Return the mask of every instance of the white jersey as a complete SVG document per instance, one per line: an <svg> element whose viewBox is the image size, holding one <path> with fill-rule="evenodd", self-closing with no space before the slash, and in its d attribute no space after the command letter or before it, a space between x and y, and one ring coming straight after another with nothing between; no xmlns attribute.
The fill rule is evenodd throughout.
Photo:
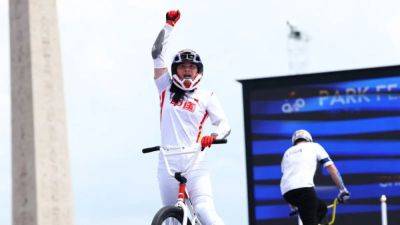
<svg viewBox="0 0 400 225"><path fill-rule="evenodd" d="M319 162L325 167L333 164L332 160L330 159L328 154L325 150L320 144L311 142L303 142L291 147L285 151L281 164L281 169L283 174L281 180L280 186L282 195L291 190L300 188L309 187L314 187L314 181L313 181L317 166L318 162Z"/></svg>
<svg viewBox="0 0 400 225"><path fill-rule="evenodd" d="M170 92L171 80L169 73L167 72L155 80L160 96L160 103L161 111L160 111L162 146L166 146L183 147L190 146L201 140L201 132L205 121L209 117L213 125L217 126L215 133L218 135L217 138L224 138L229 134L230 130L226 117L214 92L198 89L198 87L195 91L186 94L183 101L176 103L172 102L172 93Z"/></svg>

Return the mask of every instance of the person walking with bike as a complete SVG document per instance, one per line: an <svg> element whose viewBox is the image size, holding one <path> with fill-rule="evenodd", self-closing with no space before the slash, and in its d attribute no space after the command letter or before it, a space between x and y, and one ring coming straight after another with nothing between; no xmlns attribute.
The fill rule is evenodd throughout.
<svg viewBox="0 0 400 225"><path fill-rule="evenodd" d="M280 186L283 197L290 205L296 207L298 211L303 224L306 225L316 225L322 221L327 212L327 204L321 200L316 196L313 179L315 174L318 162L322 164L324 168L328 171L332 179L338 188L339 189L338 200L342 203L346 201L350 198L350 193L346 188L338 170L324 148L319 144L314 142L310 133L305 130L296 130L292 136L292 144L294 145L285 151L281 164L281 169L283 174L281 179Z"/></svg>
<svg viewBox="0 0 400 225"><path fill-rule="evenodd" d="M158 35L152 49L152 57L154 61L154 78L160 97L160 110L161 138L162 146L181 147L189 147L196 143L200 143L203 150L211 145L216 138L223 139L229 135L230 131L230 127L224 112L214 92L200 88L200 82L203 76L204 67L200 56L194 51L190 49L185 49L180 51L174 56L171 68L171 75L168 70L166 60L166 49L169 38L176 24L180 18L180 14L179 10L173 10L166 13L166 23ZM200 155L191 170L187 174L187 190L193 205L197 213L202 224L207 225L223 225L224 223L217 213L214 206L209 172L207 168L207 164L204 156L204 152L200 152ZM177 180L168 175L163 161L160 156L158 168L158 179L163 205L174 205L178 191ZM171 168L177 171L184 169L189 161L189 156L181 155L173 158L170 162ZM202 131L203 125L208 117L215 128L215 132L209 135L202 136Z"/></svg>

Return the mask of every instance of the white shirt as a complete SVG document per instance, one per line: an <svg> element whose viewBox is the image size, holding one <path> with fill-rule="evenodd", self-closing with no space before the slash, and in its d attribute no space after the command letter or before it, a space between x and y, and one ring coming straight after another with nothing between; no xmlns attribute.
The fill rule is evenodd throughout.
<svg viewBox="0 0 400 225"><path fill-rule="evenodd" d="M300 188L309 187L314 187L314 182L313 180L318 162L319 162L325 167L333 164L332 160L330 159L328 154L325 150L320 144L311 142L303 142L291 147L285 151L281 164L281 169L283 174L281 180L280 186L282 195L291 190Z"/></svg>
<svg viewBox="0 0 400 225"><path fill-rule="evenodd" d="M183 100L175 105L172 101L172 94L170 91L171 79L168 71L155 81L160 95L160 108L161 106L160 117L162 142L162 146L186 147L191 146L195 143L200 141L202 135L201 133L205 120L209 117L213 125L217 126L216 133L218 138L224 138L229 135L230 129L225 115L215 93L205 90L197 89L193 92L188 92Z"/></svg>

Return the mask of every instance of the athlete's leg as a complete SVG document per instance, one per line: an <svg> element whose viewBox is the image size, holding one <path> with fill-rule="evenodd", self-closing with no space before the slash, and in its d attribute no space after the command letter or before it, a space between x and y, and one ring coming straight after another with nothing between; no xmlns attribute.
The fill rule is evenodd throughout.
<svg viewBox="0 0 400 225"><path fill-rule="evenodd" d="M177 201L177 199L179 184L174 178L168 175L166 171L163 171L159 170L158 175L158 183L163 205L165 206L170 205L174 205Z"/></svg>
<svg viewBox="0 0 400 225"><path fill-rule="evenodd" d="M327 206L325 202L319 199L317 199L318 208L317 213L318 223L322 223L321 222L325 217L327 213L328 209L327 210Z"/></svg>
<svg viewBox="0 0 400 225"><path fill-rule="evenodd" d="M209 173L207 169L203 168L197 168L191 172L189 176L187 188L192 202L195 209L199 216L199 218L203 225L224 225L222 220L217 213L215 208L213 199L212 194L211 182Z"/></svg>
<svg viewBox="0 0 400 225"><path fill-rule="evenodd" d="M159 163L158 172L158 182L163 206L175 205L177 201L178 190L179 184L177 180L169 175L165 167L165 165L161 162ZM177 221L173 219L169 219L171 220L166 221L166 225L178 225Z"/></svg>
<svg viewBox="0 0 400 225"><path fill-rule="evenodd" d="M161 196L163 205L165 206L169 205L173 205L176 203L177 199L178 192L179 186L179 182L173 177L169 175L166 166L160 154L160 156L158 166L158 182ZM177 169L173 160L170 161L170 166L173 170Z"/></svg>
<svg viewBox="0 0 400 225"><path fill-rule="evenodd" d="M316 225L318 224L317 217L317 203L316 201L312 199L307 199L309 200L305 200L305 202L299 206L299 214L301 219L303 223L303 225Z"/></svg>
<svg viewBox="0 0 400 225"><path fill-rule="evenodd" d="M292 190L286 193L285 192L284 198L287 202L297 207L299 212L300 217L303 223L303 225L316 225L318 224L317 217L317 206L318 208L317 200L314 189L312 188L300 188L298 189Z"/></svg>

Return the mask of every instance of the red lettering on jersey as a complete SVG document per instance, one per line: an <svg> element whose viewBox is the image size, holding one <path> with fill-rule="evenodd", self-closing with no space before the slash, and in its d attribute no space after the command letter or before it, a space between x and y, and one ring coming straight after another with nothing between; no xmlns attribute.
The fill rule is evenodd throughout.
<svg viewBox="0 0 400 225"><path fill-rule="evenodd" d="M194 112L195 110L196 104L192 102L188 101L184 101L180 100L181 101L176 102L172 100L171 103L172 105L176 106L181 107L185 110L187 110L191 112Z"/></svg>
<svg viewBox="0 0 400 225"><path fill-rule="evenodd" d="M190 112L194 112L195 108L195 104L191 102L187 101L186 101L183 106L184 109L190 111Z"/></svg>

